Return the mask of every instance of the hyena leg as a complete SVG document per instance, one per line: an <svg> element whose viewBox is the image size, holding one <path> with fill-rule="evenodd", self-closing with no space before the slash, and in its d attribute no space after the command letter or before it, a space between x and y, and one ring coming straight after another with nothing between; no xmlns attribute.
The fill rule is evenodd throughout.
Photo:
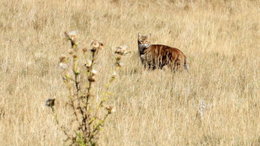
<svg viewBox="0 0 260 146"><path fill-rule="evenodd" d="M152 64L149 64L149 70L155 70L156 69L156 65Z"/></svg>
<svg viewBox="0 0 260 146"><path fill-rule="evenodd" d="M158 61L157 63L156 59L152 59L149 63L150 63L149 66L150 69L153 70L157 69L158 67Z"/></svg>
<svg viewBox="0 0 260 146"><path fill-rule="evenodd" d="M144 57L143 55L141 58L141 61L145 69L150 69L150 64Z"/></svg>
<svg viewBox="0 0 260 146"><path fill-rule="evenodd" d="M175 62L170 64L170 66L173 72L175 72L179 70L181 65L180 66L180 62L181 61L177 60Z"/></svg>
<svg viewBox="0 0 260 146"><path fill-rule="evenodd" d="M168 63L168 67L172 70L171 71L175 72L176 70L176 64L174 63L170 63L169 65Z"/></svg>
<svg viewBox="0 0 260 146"><path fill-rule="evenodd" d="M156 68L157 67L152 64L154 63L148 62L147 62L143 64L145 69L151 70L155 70Z"/></svg>
<svg viewBox="0 0 260 146"><path fill-rule="evenodd" d="M184 64L184 68L188 73L189 71L189 67L187 63L187 60L185 58Z"/></svg>
<svg viewBox="0 0 260 146"><path fill-rule="evenodd" d="M143 65L146 70L148 67L148 63L142 62Z"/></svg>
<svg viewBox="0 0 260 146"><path fill-rule="evenodd" d="M176 70L180 70L181 66L181 65L180 61L177 61L175 67L176 65Z"/></svg>

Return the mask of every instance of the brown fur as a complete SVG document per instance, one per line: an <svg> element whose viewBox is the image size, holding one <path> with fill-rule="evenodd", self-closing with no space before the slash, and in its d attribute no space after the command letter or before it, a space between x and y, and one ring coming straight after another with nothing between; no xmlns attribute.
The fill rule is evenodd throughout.
<svg viewBox="0 0 260 146"><path fill-rule="evenodd" d="M164 45L158 44L150 44L148 41L148 36L146 36L138 35L138 44L139 54L142 62L145 67L149 69L161 69L165 66L167 66L174 71L178 70L182 68L188 70L187 61L186 62L186 57L183 52L179 50L179 49Z"/></svg>

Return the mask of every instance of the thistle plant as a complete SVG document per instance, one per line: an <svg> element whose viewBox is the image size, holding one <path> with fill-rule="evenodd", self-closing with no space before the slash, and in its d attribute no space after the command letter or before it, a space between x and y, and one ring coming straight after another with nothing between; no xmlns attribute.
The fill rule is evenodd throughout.
<svg viewBox="0 0 260 146"><path fill-rule="evenodd" d="M59 128L64 134L67 137L64 141L70 145L83 145L92 146L97 145L98 139L99 134L107 119L115 110L115 108L106 104L106 102L111 95L108 91L110 84L114 81L117 76L118 69L122 67L121 59L126 53L126 47L118 47L115 51L115 72L111 76L108 84L104 88L106 91L100 95L103 96L97 100L93 100L96 96L93 91L97 78L98 71L95 68L97 58L99 53L104 46L102 42L95 40L90 43L91 49L84 48L80 50L78 47L77 36L75 31L70 32L65 32L65 36L70 43L71 47L68 52L67 56L64 55L59 58L59 66L62 70L62 78L68 92L68 99L66 105L70 107L69 109L72 113L72 117L70 117L70 122L69 126L66 126L61 123L57 110L59 110L55 106L55 99L48 99L46 102L46 106L50 107L56 123Z"/></svg>
<svg viewBox="0 0 260 146"><path fill-rule="evenodd" d="M115 56L115 64L116 70L120 69L123 65L122 61L122 57L128 54L129 53L131 52L127 51L128 47L129 46L124 46L126 45L122 46L116 47L115 52L114 50Z"/></svg>

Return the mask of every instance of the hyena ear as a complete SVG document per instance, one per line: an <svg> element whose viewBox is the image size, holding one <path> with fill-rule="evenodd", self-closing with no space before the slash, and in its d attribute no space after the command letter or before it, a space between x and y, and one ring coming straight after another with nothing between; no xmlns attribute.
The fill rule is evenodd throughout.
<svg viewBox="0 0 260 146"><path fill-rule="evenodd" d="M149 33L149 38L151 38L151 33Z"/></svg>
<svg viewBox="0 0 260 146"><path fill-rule="evenodd" d="M140 34L138 31L138 39L139 39L141 35Z"/></svg>

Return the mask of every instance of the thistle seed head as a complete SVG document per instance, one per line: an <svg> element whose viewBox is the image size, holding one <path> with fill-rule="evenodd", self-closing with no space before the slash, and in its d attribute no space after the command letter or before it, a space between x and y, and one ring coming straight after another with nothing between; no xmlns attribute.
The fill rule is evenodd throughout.
<svg viewBox="0 0 260 146"><path fill-rule="evenodd" d="M77 31L73 30L75 31L65 32L65 37L70 40L75 41L76 39Z"/></svg>
<svg viewBox="0 0 260 146"><path fill-rule="evenodd" d="M97 73L97 71L93 69L92 68L91 73L94 75L98 74Z"/></svg>
<svg viewBox="0 0 260 146"><path fill-rule="evenodd" d="M95 51L102 49L104 45L102 45L104 44L96 40L93 40L91 43L91 47L92 47L91 51L93 52L97 52Z"/></svg>
<svg viewBox="0 0 260 146"><path fill-rule="evenodd" d="M88 79L89 82L95 82L96 80L95 76L89 76Z"/></svg>
<svg viewBox="0 0 260 146"><path fill-rule="evenodd" d="M65 62L60 62L59 65L60 68L65 70L66 69L68 68L68 64L64 63Z"/></svg>
<svg viewBox="0 0 260 146"><path fill-rule="evenodd" d="M116 56L116 61L120 61L121 60L121 56Z"/></svg>
<svg viewBox="0 0 260 146"><path fill-rule="evenodd" d="M89 70L92 64L93 63L89 60L88 59L85 65L85 67Z"/></svg>
<svg viewBox="0 0 260 146"><path fill-rule="evenodd" d="M125 46L120 46L115 49L115 54L122 55L123 55L127 54L127 50L128 46L124 45Z"/></svg>
<svg viewBox="0 0 260 146"><path fill-rule="evenodd" d="M122 67L124 64L120 62L116 62L115 66L116 65L118 67Z"/></svg>
<svg viewBox="0 0 260 146"><path fill-rule="evenodd" d="M109 106L107 107L106 108L107 112L108 110L108 114L114 113L116 111L115 108L111 107L113 106Z"/></svg>
<svg viewBox="0 0 260 146"><path fill-rule="evenodd" d="M117 77L117 73L115 72L114 71L111 77L113 79L115 79Z"/></svg>
<svg viewBox="0 0 260 146"><path fill-rule="evenodd" d="M74 59L77 59L78 57L75 53L73 56Z"/></svg>
<svg viewBox="0 0 260 146"><path fill-rule="evenodd" d="M45 103L45 105L49 107L53 107L55 104L55 99L47 99Z"/></svg>
<svg viewBox="0 0 260 146"><path fill-rule="evenodd" d="M62 63L66 62L67 58L65 55L61 55L63 56L59 57L59 62Z"/></svg>
<svg viewBox="0 0 260 146"><path fill-rule="evenodd" d="M84 48L82 49L83 53L85 53L89 50L86 48Z"/></svg>

